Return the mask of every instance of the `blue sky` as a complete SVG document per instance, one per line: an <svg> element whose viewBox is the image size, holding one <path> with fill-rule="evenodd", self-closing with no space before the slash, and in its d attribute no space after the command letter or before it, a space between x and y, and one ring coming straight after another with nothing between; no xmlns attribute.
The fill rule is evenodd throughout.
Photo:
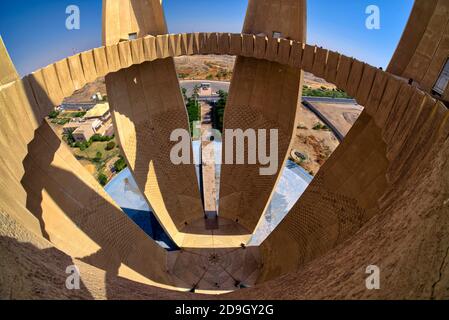
<svg viewBox="0 0 449 320"><path fill-rule="evenodd" d="M32 71L77 52L83 51L101 45L101 23L102 7L101 0L16 0L12 1L0 1L0 33L20 74L24 75ZM379 67L386 67L396 47L406 23L414 1L406 0L308 0L308 43L315 44L340 52ZM247 4L247 0L163 0L167 23L171 33L208 31L227 32L241 32ZM72 4L78 5L81 11L81 30L68 31L65 27L66 7ZM368 5L376 5L380 8L381 30L368 30L365 26L366 15L365 10Z"/></svg>

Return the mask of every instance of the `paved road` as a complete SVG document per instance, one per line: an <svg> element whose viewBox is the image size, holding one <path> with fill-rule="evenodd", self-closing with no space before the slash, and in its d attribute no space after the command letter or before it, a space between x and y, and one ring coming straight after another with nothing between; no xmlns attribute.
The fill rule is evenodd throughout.
<svg viewBox="0 0 449 320"><path fill-rule="evenodd" d="M210 83L211 85L212 93L214 94L220 90L222 90L228 92L229 90L230 83L228 82L219 81L199 80L181 80L180 83L181 88L186 88L187 90L187 96L189 97L193 94L193 90L195 85L199 85L202 83Z"/></svg>
<svg viewBox="0 0 449 320"><path fill-rule="evenodd" d="M311 103L308 100L304 99L302 104L309 110L315 114L327 127L331 129L335 136L339 141L340 143L344 140L344 135L336 128L330 120L326 117Z"/></svg>
<svg viewBox="0 0 449 320"><path fill-rule="evenodd" d="M316 115L322 121L331 129L337 138L340 142L344 140L344 135L336 128L330 120L321 113L318 109L313 106L313 103L316 102L334 104L343 104L347 107L352 108L360 110L364 107L359 106L354 99L333 98L321 97L303 97L303 105ZM180 86L187 89L187 96L192 96L195 85L199 85L202 83L210 83L213 94L221 90L225 91L229 91L230 82L220 81L196 80L180 80ZM203 98L209 100L218 100L218 96L214 98Z"/></svg>
<svg viewBox="0 0 449 320"><path fill-rule="evenodd" d="M211 132L212 126L211 116L212 114L212 106L201 101L201 148L203 188L204 206L206 217L206 229L209 230L218 229L217 212L217 200L215 155L214 142L209 141L209 137Z"/></svg>
<svg viewBox="0 0 449 320"><path fill-rule="evenodd" d="M211 83L212 92L215 93L221 90L228 92L230 86L230 82L222 81L195 80L180 80L180 86L187 89L187 96L191 96L193 93L193 89L195 85L199 85L202 83ZM357 105L356 101L353 99L336 98L316 97L302 97L306 100L310 102L318 102L338 104L348 104L348 105L352 104Z"/></svg>
<svg viewBox="0 0 449 320"><path fill-rule="evenodd" d="M310 102L320 102L324 103L341 104L348 104L348 105L352 104L357 105L357 102L353 99L337 98L317 97L309 97L305 96L307 97L303 97L303 100L306 100Z"/></svg>

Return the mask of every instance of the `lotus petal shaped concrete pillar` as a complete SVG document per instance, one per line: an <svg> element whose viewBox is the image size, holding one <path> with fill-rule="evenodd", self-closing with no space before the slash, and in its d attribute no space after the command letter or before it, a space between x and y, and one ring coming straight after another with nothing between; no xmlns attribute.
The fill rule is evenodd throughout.
<svg viewBox="0 0 449 320"><path fill-rule="evenodd" d="M177 143L170 141L171 133L177 129L189 130L188 116L179 85L173 58L168 56L169 42L161 1L157 0L105 0L104 7L103 28L105 45L117 44L122 40L127 40L132 36L138 39L131 48L127 42L119 43L119 56L121 65L140 59L150 52L156 41L161 45L158 54L159 60L147 62L107 75L106 80L108 95L118 138L128 163L139 187L149 202L161 224L178 245L182 245L182 239L179 234L180 230L193 221L202 218L204 214L197 182L194 164L175 165L170 158L171 149ZM143 37L149 35L156 36L144 41Z"/></svg>
<svg viewBox="0 0 449 320"><path fill-rule="evenodd" d="M223 147L234 137L226 134L226 130L256 130L256 136L259 130L267 130L267 134L273 129L278 130L277 153L278 164L274 174L262 175L259 170L263 166L258 158L255 164L248 164L247 152L245 152L245 164L231 163L227 164L225 160L233 150L224 150L223 155L220 192L219 215L237 221L253 233L255 228L268 204L284 163L287 158L293 133L296 127L298 103L301 99L302 73L298 68L283 65L288 59L290 47L290 39L305 43L306 33L306 1L302 0L283 1L279 0L250 0L242 34L254 34L268 37L267 48L264 42L254 42L251 35L243 35L241 48L236 48L237 59L229 93L228 103L225 109ZM249 47L260 54L260 59L244 56ZM270 62L262 59L267 55L276 56L277 62ZM302 52L302 47L296 49Z"/></svg>

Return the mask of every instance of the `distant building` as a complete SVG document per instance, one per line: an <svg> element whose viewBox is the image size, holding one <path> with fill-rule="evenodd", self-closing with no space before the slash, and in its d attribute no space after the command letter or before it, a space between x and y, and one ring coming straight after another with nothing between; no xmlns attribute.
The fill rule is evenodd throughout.
<svg viewBox="0 0 449 320"><path fill-rule="evenodd" d="M87 111L95 107L96 103L92 102L88 102L90 103L64 103L58 108L59 110L72 111Z"/></svg>
<svg viewBox="0 0 449 320"><path fill-rule="evenodd" d="M203 90L209 90L211 88L211 84L209 83L201 83L201 85L200 85Z"/></svg>
<svg viewBox="0 0 449 320"><path fill-rule="evenodd" d="M63 126L63 132L64 134L68 134L70 132L74 133L73 132L77 129L81 127L91 127L94 133L97 133L98 131L101 127L103 123L100 119L88 120L82 119L80 118L76 118L71 121Z"/></svg>
<svg viewBox="0 0 449 320"><path fill-rule="evenodd" d="M72 121L63 126L63 133L66 134L67 134L74 131L80 126L80 122L76 122Z"/></svg>
<svg viewBox="0 0 449 320"><path fill-rule="evenodd" d="M95 105L95 107L89 110L84 117L85 119L89 120L94 119L98 119L104 122L110 119L112 117L111 116L108 103L100 103Z"/></svg>
<svg viewBox="0 0 449 320"><path fill-rule="evenodd" d="M100 119L95 119L97 120L90 121L92 129L93 129L96 134L98 131L101 127L103 123Z"/></svg>
<svg viewBox="0 0 449 320"><path fill-rule="evenodd" d="M95 101L100 102L104 100L104 99L101 93L99 92L98 92L92 96L92 100Z"/></svg>
<svg viewBox="0 0 449 320"><path fill-rule="evenodd" d="M72 134L76 142L84 142L89 140L95 133L91 122L87 122L89 123L84 123L79 126Z"/></svg>
<svg viewBox="0 0 449 320"><path fill-rule="evenodd" d="M201 91L200 89L199 95L203 97L206 96L211 96L212 94L212 92L211 83L201 83L200 86Z"/></svg>
<svg viewBox="0 0 449 320"><path fill-rule="evenodd" d="M106 129L103 135L109 137L110 137L114 136L115 132L114 127L115 126L111 123Z"/></svg>

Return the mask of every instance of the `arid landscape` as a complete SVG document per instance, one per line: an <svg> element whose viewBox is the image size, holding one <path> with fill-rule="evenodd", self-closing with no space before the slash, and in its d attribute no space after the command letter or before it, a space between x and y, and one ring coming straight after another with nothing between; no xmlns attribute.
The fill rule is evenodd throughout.
<svg viewBox="0 0 449 320"><path fill-rule="evenodd" d="M230 81L232 77L232 74L235 62L235 57L231 56L222 56L207 55L203 56L187 56L175 58L175 61L178 75L181 80L209 80ZM71 97L65 100L66 103L72 103L89 102L94 94L99 92L103 95L106 95L106 88L104 78L99 78L98 80L87 85L82 89L78 91ZM322 79L316 77L309 73L305 73L304 78L304 85L314 89L324 87L331 90L335 88L335 86L326 82Z"/></svg>
<svg viewBox="0 0 449 320"><path fill-rule="evenodd" d="M355 103L343 103L321 102L313 102L314 107L328 119L330 119L333 124L336 128L339 131L345 136L349 131L355 122L362 111L363 107Z"/></svg>
<svg viewBox="0 0 449 320"><path fill-rule="evenodd" d="M175 58L175 61L179 78L183 80L212 80L229 81L231 80L235 62L235 57L231 56L219 56L207 55L205 56L184 56Z"/></svg>
<svg viewBox="0 0 449 320"><path fill-rule="evenodd" d="M322 129L315 129L317 124L324 125L315 114L311 112L305 107L302 104L299 109L299 120L292 146L292 152L298 151L307 158L299 161L298 157L290 157L312 175L316 174L324 163L339 145L339 142L335 136L330 130Z"/></svg>
<svg viewBox="0 0 449 320"><path fill-rule="evenodd" d="M312 175L315 175L324 163L339 145L339 141L334 133L312 112L302 104L299 109L299 123L297 124L296 135L293 142L292 149L292 153L297 151L307 159L305 159L291 154L291 159L300 165ZM363 108L355 103L347 102L333 102L329 101L318 102L314 101L313 105L344 137L347 134L363 110Z"/></svg>
<svg viewBox="0 0 449 320"><path fill-rule="evenodd" d="M221 56L207 55L205 56L188 56L175 58L178 75L182 80L209 80L230 81L232 77L232 73L234 68L235 60L235 56ZM309 73L305 73L304 78L304 85L314 89L324 87L331 89L335 88L335 86L326 82L322 79L316 77Z"/></svg>

